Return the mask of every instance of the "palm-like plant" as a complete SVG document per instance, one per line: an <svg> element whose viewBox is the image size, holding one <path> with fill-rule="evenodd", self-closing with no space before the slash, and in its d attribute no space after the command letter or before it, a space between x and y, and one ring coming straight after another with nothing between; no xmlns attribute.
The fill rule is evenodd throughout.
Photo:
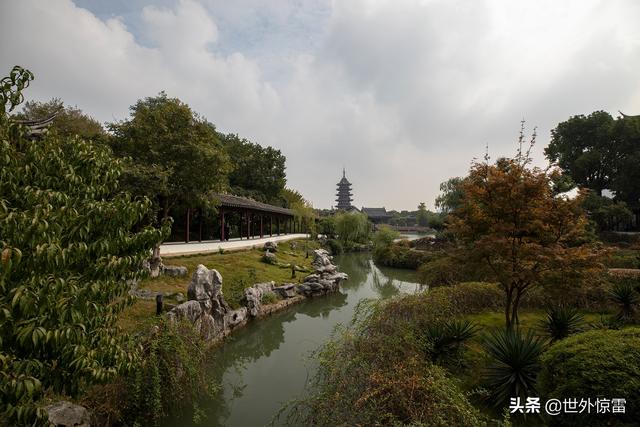
<svg viewBox="0 0 640 427"><path fill-rule="evenodd" d="M485 340L484 345L485 350L492 359L484 374L484 378L491 393L494 405L499 407L505 404L510 397L524 397L535 394L536 377L539 369L538 360L544 349L544 340L535 336L530 329L525 335L518 329L494 330Z"/></svg>
<svg viewBox="0 0 640 427"><path fill-rule="evenodd" d="M444 355L459 349L463 343L475 335L477 328L470 320L454 319L448 321L432 323L425 328L425 335L426 339L429 344L429 352L434 362Z"/></svg>
<svg viewBox="0 0 640 427"><path fill-rule="evenodd" d="M565 306L551 306L546 311L546 315L545 319L540 321L539 326L550 338L552 342L565 338L574 333L581 331L585 323L583 315L579 313L576 308Z"/></svg>
<svg viewBox="0 0 640 427"><path fill-rule="evenodd" d="M633 284L626 282L620 282L615 284L611 291L609 293L610 299L619 306L620 311L618 316L621 320L626 321L633 318L636 311L636 307L640 301L640 297Z"/></svg>

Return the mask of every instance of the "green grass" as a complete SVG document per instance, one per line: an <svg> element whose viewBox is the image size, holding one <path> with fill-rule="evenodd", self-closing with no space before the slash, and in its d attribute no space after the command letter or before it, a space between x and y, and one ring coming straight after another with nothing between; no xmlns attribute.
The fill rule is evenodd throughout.
<svg viewBox="0 0 640 427"><path fill-rule="evenodd" d="M605 266L609 268L633 268L635 269L640 268L640 249L622 248L612 247L610 254L606 257L604 261Z"/></svg>
<svg viewBox="0 0 640 427"><path fill-rule="evenodd" d="M300 283L308 273L296 272L296 278L291 278L291 269L265 263L261 261L263 253L261 245L253 249L240 251L171 257L165 257L162 261L166 264L186 266L188 270L187 276L178 278L174 277L161 276L153 279L146 279L140 284L140 288L163 293L170 293L181 292L186 296L187 289L191 276L199 264L204 264L207 268L218 270L223 277L223 292L225 299L232 308L239 308L244 289L256 283L274 281L278 284L287 283ZM318 247L318 242L303 240L279 243L276 255L279 262L285 264L292 264L311 269L312 253L306 258L305 244L311 250ZM296 243L296 249L292 249L292 242Z"/></svg>

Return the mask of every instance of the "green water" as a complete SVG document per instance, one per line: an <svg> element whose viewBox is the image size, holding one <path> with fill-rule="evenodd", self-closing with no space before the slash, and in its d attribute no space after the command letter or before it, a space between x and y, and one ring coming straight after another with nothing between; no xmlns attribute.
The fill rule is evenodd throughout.
<svg viewBox="0 0 640 427"><path fill-rule="evenodd" d="M369 298L388 298L403 292L413 293L420 289L413 271L379 268L373 264L368 254L347 254L334 258L340 270L349 274L349 281L342 284L342 292L306 301L259 321L252 322L243 329L235 332L215 351L215 378L222 383L223 389L216 400L202 405L207 417L200 425L209 426L261 426L270 422L284 403L303 394L314 367L309 357L330 335L334 327L340 323L345 324L349 322L359 301ZM189 416L170 421L169 426L185 426L194 425Z"/></svg>

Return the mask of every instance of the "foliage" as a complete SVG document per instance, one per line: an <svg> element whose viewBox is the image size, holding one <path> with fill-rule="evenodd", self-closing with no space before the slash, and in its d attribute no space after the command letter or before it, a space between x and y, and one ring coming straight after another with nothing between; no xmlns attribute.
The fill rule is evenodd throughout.
<svg viewBox="0 0 640 427"><path fill-rule="evenodd" d="M618 318L622 321L630 321L635 318L637 306L640 302L640 296L638 293L638 288L632 283L625 281L616 282L610 292L610 297L612 301L618 305L620 312L619 310Z"/></svg>
<svg viewBox="0 0 640 427"><path fill-rule="evenodd" d="M553 418L553 425L617 425L622 422L633 423L637 421L637 415L640 410L640 339L640 328L633 327L620 330L595 330L574 335L552 345L541 357L541 370L538 380L538 388L543 399L554 398L560 399L581 397L586 398L615 398L620 397L626 399L626 415L610 414L587 415L563 414Z"/></svg>
<svg viewBox="0 0 640 427"><path fill-rule="evenodd" d="M464 259L467 265L485 269L488 273L485 280L496 281L502 285L505 295L505 319L508 327L518 322L518 310L521 299L530 289L543 283L549 272L570 271L579 274L587 274L598 268L597 253L590 245L579 243L586 233L587 220L581 206L581 197L570 199L555 196L552 190L551 179L556 172L549 172L529 166L531 159L528 152L523 151L524 136L521 132L519 152L514 159L502 158L492 165L487 162L473 162L469 175L462 184L464 195L461 206L452 214L449 228L455 235L459 243L457 258ZM535 142L535 133L530 144Z"/></svg>
<svg viewBox="0 0 640 427"><path fill-rule="evenodd" d="M326 245L329 249L332 255L338 255L344 252L344 249L341 242L338 240L334 239L331 239L327 240Z"/></svg>
<svg viewBox="0 0 640 427"><path fill-rule="evenodd" d="M544 342L530 331L523 333L519 328L507 328L492 331L484 343L484 348L491 359L484 374L484 379L491 394L493 403L496 407L500 407L508 402L510 397L520 397L524 400L528 396L534 396L536 388L536 376L539 369L539 358L544 348Z"/></svg>
<svg viewBox="0 0 640 427"><path fill-rule="evenodd" d="M55 118L49 128L49 132L54 131L62 138L70 138L76 135L83 139L90 140L105 140L106 134L102 126L98 121L84 113L76 107L66 106L59 98L55 98L47 102L27 101L24 105L21 112L12 117L15 119L22 120L41 120L46 119L56 114Z"/></svg>
<svg viewBox="0 0 640 427"><path fill-rule="evenodd" d="M599 196L605 188L614 191L617 200L624 201L631 207L640 207L640 189L637 184L640 179L640 170L637 166L640 162L640 120L633 117L621 117L614 120L608 112L596 111L586 116L582 115L574 116L559 124L552 132L552 140L544 152L550 160L556 162L579 185L594 190Z"/></svg>
<svg viewBox="0 0 640 427"><path fill-rule="evenodd" d="M545 319L541 321L539 326L550 339L552 342L565 338L570 335L581 331L585 323L583 314L582 316L575 307L556 305L547 308Z"/></svg>
<svg viewBox="0 0 640 427"><path fill-rule="evenodd" d="M385 303L373 302L359 307L353 324L348 328L339 328L330 341L315 355L319 365L313 380L309 395L289 408L289 423L299 425L483 425L482 417L441 367L424 362L424 325L431 321L444 320L444 310L431 310L423 304L428 300L437 303L429 294L408 296Z"/></svg>
<svg viewBox="0 0 640 427"><path fill-rule="evenodd" d="M207 374L210 370L211 354L198 332L187 321L174 324L162 320L157 327L142 339L143 356L134 370L120 377L111 384L96 386L89 390L82 403L93 410L95 416L107 425L131 425L158 426L163 418L182 415L196 406L201 399L214 398L219 386L212 382L212 376Z"/></svg>
<svg viewBox="0 0 640 427"><path fill-rule="evenodd" d="M318 229L318 233L326 236L330 239L334 239L336 235L336 224L335 217L327 216L328 217L323 217L319 220Z"/></svg>
<svg viewBox="0 0 640 427"><path fill-rule="evenodd" d="M348 250L357 243L367 243L370 232L370 226L367 215L360 213L348 212L335 215L335 224L337 236L346 250Z"/></svg>
<svg viewBox="0 0 640 427"><path fill-rule="evenodd" d="M271 304L275 303L279 300L277 295L273 292L267 292L263 294L261 301L264 304Z"/></svg>
<svg viewBox="0 0 640 427"><path fill-rule="evenodd" d="M439 322L435 322L427 324L425 330L425 335L427 343L427 352L430 356L432 361L435 362L444 356L458 353L462 344L474 336L477 330L476 326L468 320L456 319L452 319Z"/></svg>
<svg viewBox="0 0 640 427"><path fill-rule="evenodd" d="M440 184L440 190L441 194L436 198L435 205L440 211L446 214L454 212L457 208L461 206L464 193L462 186L465 179L458 177L454 177Z"/></svg>
<svg viewBox="0 0 640 427"><path fill-rule="evenodd" d="M425 203L424 202L420 202L417 213L416 217L417 223L419 226L426 227L429 225L429 218Z"/></svg>
<svg viewBox="0 0 640 427"><path fill-rule="evenodd" d="M589 191L583 202L584 209L588 212L589 216L597 225L599 231L610 230L616 230L621 224L626 225L632 220L633 215L632 211L628 208L625 202L621 201L617 202L605 197L597 195L594 191Z"/></svg>
<svg viewBox="0 0 640 427"><path fill-rule="evenodd" d="M374 259L380 259L384 253L389 250L394 241L400 237L400 235L398 232L387 226L380 226L373 236L372 240L374 245L374 252L373 250Z"/></svg>
<svg viewBox="0 0 640 427"><path fill-rule="evenodd" d="M256 143L251 142L234 134L224 134L218 133L218 138L228 154L232 167L229 177L229 185L232 193L241 196L249 197L263 202L285 206L288 201L285 189L286 180L285 167L286 158L280 151L271 147L263 147Z"/></svg>
<svg viewBox="0 0 640 427"><path fill-rule="evenodd" d="M410 247L410 242L406 240L402 240L388 246L386 249L378 248L374 247L374 258L378 263L386 266L398 268L413 269L415 270L425 263L433 259L434 255L433 253L416 250Z"/></svg>
<svg viewBox="0 0 640 427"><path fill-rule="evenodd" d="M125 172L123 176L123 184L135 196L146 196L152 200L157 208L162 208L164 218L169 215L169 209L179 203L197 206L210 207L210 192L223 190L227 183L227 176L229 169L229 160L213 126L195 114L188 105L175 98L170 98L162 91L158 96L145 98L131 107L131 117L127 120L106 125L113 135L110 139L110 144L115 154L125 159Z"/></svg>
<svg viewBox="0 0 640 427"><path fill-rule="evenodd" d="M289 194L287 203L285 207L293 210L295 218L302 222L303 225L310 235L310 239L316 239L318 232L316 226L316 214L312 204L310 202L303 198L301 194L293 190L285 189L282 194Z"/></svg>
<svg viewBox="0 0 640 427"><path fill-rule="evenodd" d="M12 122L6 114L21 98L20 92L33 76L16 66L10 78L2 80L2 103L4 108L0 115L0 255L0 362L2 418L10 423L31 424L44 414L37 411L33 403L45 390L75 396L82 384L106 381L131 368L136 360L136 350L128 346L127 337L119 334L115 323L118 315L128 304L129 281L140 278L139 265L168 231L139 226L151 208L148 200L132 201L130 196L119 191L120 163L114 160L105 147L74 138L61 138L53 133L36 142L26 139L23 128Z"/></svg>

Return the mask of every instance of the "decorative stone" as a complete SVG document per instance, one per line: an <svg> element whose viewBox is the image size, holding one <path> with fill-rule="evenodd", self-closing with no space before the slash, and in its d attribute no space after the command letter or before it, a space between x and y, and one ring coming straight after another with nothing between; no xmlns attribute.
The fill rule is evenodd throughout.
<svg viewBox="0 0 640 427"><path fill-rule="evenodd" d="M45 408L48 414L49 421L57 427L90 427L90 413L85 407L66 401L60 401Z"/></svg>
<svg viewBox="0 0 640 427"><path fill-rule="evenodd" d="M277 264L277 258L275 254L271 252L267 251L266 250L262 258L262 261L268 264Z"/></svg>
<svg viewBox="0 0 640 427"><path fill-rule="evenodd" d="M213 298L220 292L222 285L222 277L218 271L214 269L210 270L200 263L196 269L189 284L187 294L189 300L195 300L202 301Z"/></svg>
<svg viewBox="0 0 640 427"><path fill-rule="evenodd" d="M224 329L224 327L220 328L216 325L215 319L209 314L204 314L195 321L194 326L204 340L207 341L211 340L219 336Z"/></svg>
<svg viewBox="0 0 640 427"><path fill-rule="evenodd" d="M202 314L203 310L200 303L194 300L190 300L175 307L170 313L176 319L188 319L191 323L195 323Z"/></svg>
<svg viewBox="0 0 640 427"><path fill-rule="evenodd" d="M232 329L246 322L248 318L248 312L246 307L241 307L240 309L234 310L227 313L225 317L225 322L231 330Z"/></svg>
<svg viewBox="0 0 640 427"><path fill-rule="evenodd" d="M187 268L183 266L165 265L164 268L164 274L168 276L175 277L182 277L187 275Z"/></svg>
<svg viewBox="0 0 640 427"><path fill-rule="evenodd" d="M264 243L263 249L268 252L277 252L277 248L278 246L276 242L270 241L268 241Z"/></svg>
<svg viewBox="0 0 640 427"><path fill-rule="evenodd" d="M272 289L276 292L283 298L291 298L296 296L297 294L295 286L295 284L286 284Z"/></svg>

